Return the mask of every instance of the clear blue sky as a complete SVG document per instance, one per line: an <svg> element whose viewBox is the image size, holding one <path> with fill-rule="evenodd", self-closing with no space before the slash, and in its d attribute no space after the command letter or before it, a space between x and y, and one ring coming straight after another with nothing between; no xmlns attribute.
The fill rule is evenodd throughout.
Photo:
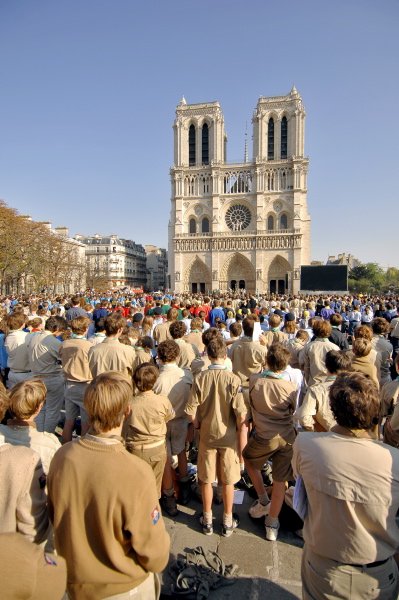
<svg viewBox="0 0 399 600"><path fill-rule="evenodd" d="M312 259L325 260L328 254L349 251L363 261L398 266L398 240L399 124L398 111L399 85L399 1L391 0L286 1L244 0L146 0L3 0L0 4L0 197L24 214L70 228L72 234L116 233L139 242L166 247L170 200L169 169L173 161L173 123L175 107L184 93L188 102L220 100L229 139L228 155L231 160L243 158L245 123L250 127L251 115L259 96L287 94L294 83L302 96L307 113L305 145L310 161L308 199L312 222Z"/></svg>

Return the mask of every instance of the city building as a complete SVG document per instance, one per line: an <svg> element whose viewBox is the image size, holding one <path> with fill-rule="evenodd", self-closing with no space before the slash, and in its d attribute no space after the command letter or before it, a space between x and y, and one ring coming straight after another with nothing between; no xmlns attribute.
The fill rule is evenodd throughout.
<svg viewBox="0 0 399 600"><path fill-rule="evenodd" d="M300 266L310 262L310 218L307 207L307 184L308 160L304 153L304 134L305 110L299 94L294 86L288 96L260 97L253 115L253 159L248 161L246 149L243 162L231 164L227 161L227 138L224 127L224 118L219 102L188 104L183 97L176 109L176 118L174 122L174 164L171 170L171 210L169 226L169 287L176 292L201 292L244 289L248 292L299 292Z"/></svg>
<svg viewBox="0 0 399 600"><path fill-rule="evenodd" d="M151 291L164 290L167 286L168 259L166 250L153 245L145 245L147 276L147 288Z"/></svg>
<svg viewBox="0 0 399 600"><path fill-rule="evenodd" d="M336 256L329 256L326 263L328 265L348 265L349 270L360 265L362 263L351 254L341 253Z"/></svg>
<svg viewBox="0 0 399 600"><path fill-rule="evenodd" d="M76 234L75 239L84 244L85 248L87 286L91 288L99 288L104 286L115 287L126 286L136 288L145 287L147 282L146 254L143 246L132 241L120 238L115 234L104 236L97 234L87 237Z"/></svg>

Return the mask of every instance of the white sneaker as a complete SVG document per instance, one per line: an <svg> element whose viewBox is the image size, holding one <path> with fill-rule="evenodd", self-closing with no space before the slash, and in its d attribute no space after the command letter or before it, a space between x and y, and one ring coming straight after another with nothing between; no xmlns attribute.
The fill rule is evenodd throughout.
<svg viewBox="0 0 399 600"><path fill-rule="evenodd" d="M276 541L278 537L279 525L276 527L266 525L266 540L271 541Z"/></svg>
<svg viewBox="0 0 399 600"><path fill-rule="evenodd" d="M267 505L262 505L259 499L255 500L249 509L249 515L253 518L259 518L267 516L269 512L270 506L271 503L269 501Z"/></svg>

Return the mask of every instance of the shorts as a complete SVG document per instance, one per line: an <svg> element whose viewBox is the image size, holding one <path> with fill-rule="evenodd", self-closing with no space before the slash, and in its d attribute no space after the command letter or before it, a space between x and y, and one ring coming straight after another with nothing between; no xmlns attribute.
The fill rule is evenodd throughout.
<svg viewBox="0 0 399 600"><path fill-rule="evenodd" d="M188 422L185 416L180 418L176 418L172 420L167 423L167 432L166 437L167 451L169 456L177 455L184 451L185 449L186 440L188 427Z"/></svg>
<svg viewBox="0 0 399 600"><path fill-rule="evenodd" d="M241 475L240 470L239 458L235 448L208 448L200 442L198 454L197 469L198 479L203 483L211 484L218 478L220 484L233 485L240 480Z"/></svg>
<svg viewBox="0 0 399 600"><path fill-rule="evenodd" d="M85 410L83 401L85 392L90 382L79 382L67 381L65 388L65 413L66 419L75 421L80 414L82 423L87 423L89 419L86 410Z"/></svg>
<svg viewBox="0 0 399 600"><path fill-rule="evenodd" d="M167 455L165 443L153 448L148 448L144 445L135 445L135 448L126 441L126 447L129 452L145 461L152 468L156 481L158 496L160 499L162 488L162 481Z"/></svg>
<svg viewBox="0 0 399 600"><path fill-rule="evenodd" d="M291 464L293 453L293 443L296 437L296 432L294 431L283 438L279 434L270 439L263 439L253 434L250 438L246 446L243 451L243 456L246 462L254 468L260 470L265 463L271 459L273 480L280 482L288 481L294 478Z"/></svg>

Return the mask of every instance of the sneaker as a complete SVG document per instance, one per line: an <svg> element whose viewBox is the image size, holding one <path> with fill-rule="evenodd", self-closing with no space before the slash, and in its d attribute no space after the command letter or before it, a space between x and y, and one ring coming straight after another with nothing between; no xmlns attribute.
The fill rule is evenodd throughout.
<svg viewBox="0 0 399 600"><path fill-rule="evenodd" d="M269 512L270 506L271 503L269 501L267 505L262 505L259 499L257 499L251 506L249 509L249 515L253 518L259 518L267 516Z"/></svg>
<svg viewBox="0 0 399 600"><path fill-rule="evenodd" d="M210 524L204 522L204 519L203 514L200 518L200 523L202 526L202 530L204 534L209 536L213 534L213 527L212 523Z"/></svg>
<svg viewBox="0 0 399 600"><path fill-rule="evenodd" d="M169 496L163 495L162 497L161 504L163 509L168 515L172 517L176 516L179 512L178 508L177 507L176 499L173 495Z"/></svg>
<svg viewBox="0 0 399 600"><path fill-rule="evenodd" d="M239 518L237 514L233 513L232 525L231 526L227 526L223 524L222 529L222 536L225 537L230 537L232 534L234 529L236 529L239 525Z"/></svg>
<svg viewBox="0 0 399 600"><path fill-rule="evenodd" d="M278 537L279 525L275 527L266 525L266 540L271 541L276 541Z"/></svg>

